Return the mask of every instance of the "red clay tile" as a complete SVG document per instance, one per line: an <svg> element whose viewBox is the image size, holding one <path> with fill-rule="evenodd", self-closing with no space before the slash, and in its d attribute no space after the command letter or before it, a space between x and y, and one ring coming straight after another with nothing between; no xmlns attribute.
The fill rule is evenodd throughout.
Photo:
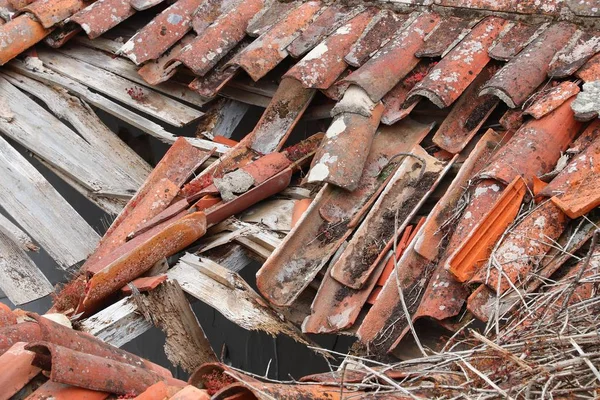
<svg viewBox="0 0 600 400"><path fill-rule="evenodd" d="M159 286L162 283L167 280L167 275L163 274L158 276L144 277L138 278L134 280L125 286L121 288L121 293L125 296L131 295L132 291L130 285L132 285L140 292L147 292L152 290Z"/></svg>
<svg viewBox="0 0 600 400"><path fill-rule="evenodd" d="M24 14L15 18L0 26L0 67L15 57L47 36L51 31L46 29L29 14Z"/></svg>
<svg viewBox="0 0 600 400"><path fill-rule="evenodd" d="M17 324L17 318L16 316L8 306L2 303L0 303L0 328Z"/></svg>
<svg viewBox="0 0 600 400"><path fill-rule="evenodd" d="M494 265L480 269L470 281L470 283L480 283L485 284L493 290L499 289L499 293L503 293L511 287L511 283L517 285L526 278L533 265L537 265L551 247L553 242L561 235L568 221L566 216L552 201L547 201L538 207L530 214L518 223L505 237L496 250L495 255L497 263L497 269ZM498 268L503 272L500 276Z"/></svg>
<svg viewBox="0 0 600 400"><path fill-rule="evenodd" d="M386 246L395 237L394 226L397 218L398 229L402 231L414 215L417 205L436 184L444 168L444 163L429 155L418 145L409 152L421 158L421 159L410 157L404 159L367 215L340 256L331 269L331 275L337 280L345 285L358 290L366 283L372 272L380 264L375 262ZM427 165L422 165L423 159Z"/></svg>
<svg viewBox="0 0 600 400"><path fill-rule="evenodd" d="M41 332L37 323L31 322L23 322L16 324L7 326L0 328L0 355L4 354L6 351L16 343L20 341L27 342L39 340L41 339Z"/></svg>
<svg viewBox="0 0 600 400"><path fill-rule="evenodd" d="M491 11L495 11L514 12L516 6L514 2L510 0L436 0L436 4L444 6L465 8L486 10Z"/></svg>
<svg viewBox="0 0 600 400"><path fill-rule="evenodd" d="M246 0L219 17L216 21L197 37L194 41L187 45L175 59L182 63L197 75L203 76L215 66L217 62L238 44L245 37L245 30L250 20L264 5L263 0Z"/></svg>
<svg viewBox="0 0 600 400"><path fill-rule="evenodd" d="M20 390L33 378L42 370L32 364L35 354L24 349L27 343L23 342L17 342L0 356L0 399L5 400L9 399Z"/></svg>
<svg viewBox="0 0 600 400"><path fill-rule="evenodd" d="M189 385L184 388L171 397L170 400L210 400L210 397L205 390L202 390L190 385Z"/></svg>
<svg viewBox="0 0 600 400"><path fill-rule="evenodd" d="M21 9L29 4L33 3L36 0L8 0L8 4L10 5L12 9L16 11Z"/></svg>
<svg viewBox="0 0 600 400"><path fill-rule="evenodd" d="M41 23L43 27L48 29L61 22L86 6L88 4L82 0L38 0L20 9L20 12L28 12L32 14L36 17L37 21Z"/></svg>
<svg viewBox="0 0 600 400"><path fill-rule="evenodd" d="M593 81L600 80L600 54L597 54L589 60L576 72L576 76L583 80L585 82L589 82Z"/></svg>
<svg viewBox="0 0 600 400"><path fill-rule="evenodd" d="M476 78L490 60L487 49L498 36L508 21L497 17L488 17L475 26L467 36L442 59L424 79L415 86L409 94L409 99L415 96L422 96L427 98L440 108L449 107Z"/></svg>
<svg viewBox="0 0 600 400"><path fill-rule="evenodd" d="M467 19L452 17L448 17L442 19L438 25L426 36L424 45L415 54L416 57L441 57L446 53L452 44L459 40L460 36L468 33L470 23L472 22Z"/></svg>
<svg viewBox="0 0 600 400"><path fill-rule="evenodd" d="M536 14L555 15L559 15L563 6L563 0L523 0L516 3L516 12L526 14Z"/></svg>
<svg viewBox="0 0 600 400"><path fill-rule="evenodd" d="M468 87L459 98L448 115L442 123L432 139L439 147L451 153L458 153L464 149L499 103L498 99L490 95L479 96L479 92L488 79L498 70L498 66L494 63L489 63Z"/></svg>
<svg viewBox="0 0 600 400"><path fill-rule="evenodd" d="M595 54L600 51L600 31L588 32L578 30L569 43L561 50L556 54L549 67L548 76L554 78L562 78L567 77L573 74L587 62Z"/></svg>
<svg viewBox="0 0 600 400"><path fill-rule="evenodd" d="M493 158L490 163L481 173L480 177L495 179L506 184L510 183L517 175L521 175L531 188L534 176L540 176L551 171L560 157L561 153L567 149L570 143L579 131L581 124L574 119L570 104L573 100L569 100L557 109L538 120L531 120L523 125L514 135L511 139Z"/></svg>
<svg viewBox="0 0 600 400"><path fill-rule="evenodd" d="M510 23L506 26L504 31L490 48L489 53L490 57L497 60L508 61L515 57L518 53L530 43L545 29L547 25L533 24L527 24L517 21L515 21Z"/></svg>
<svg viewBox="0 0 600 400"><path fill-rule="evenodd" d="M436 25L440 18L437 14L429 13L422 13L403 30L398 32L386 45L361 67L344 80L348 85L353 84L357 85L367 92L372 101L378 101L419 64L419 59L414 56L415 52L423 46L424 38Z"/></svg>
<svg viewBox="0 0 600 400"><path fill-rule="evenodd" d="M518 130L523 123L523 112L518 109L512 110L514 109L508 109L503 116L499 120L500 125L507 131L514 131Z"/></svg>
<svg viewBox="0 0 600 400"><path fill-rule="evenodd" d="M600 195L599 191L600 187L600 174L593 170L582 177L579 185L568 191L563 195L551 197L552 202L571 218L578 218L588 213L600 205Z"/></svg>
<svg viewBox="0 0 600 400"><path fill-rule="evenodd" d="M408 151L423 139L424 133L428 131L424 126L413 121L403 121L393 127L380 128L374 139L358 189L352 192L326 185L313 201L303 218L303 223L296 226L286 237L283 242L269 257L257 274L257 285L262 294L272 303L282 305L291 304L335 252L351 231L347 227L350 221L356 217L366 203L383 188L384 180L378 179L378 175L394 154ZM400 136L398 132L407 132Z"/></svg>
<svg viewBox="0 0 600 400"><path fill-rule="evenodd" d="M236 0L211 0L207 1L202 1L201 3L193 14L191 24L193 29L197 35L201 34L205 30L221 15L235 5Z"/></svg>
<svg viewBox="0 0 600 400"><path fill-rule="evenodd" d="M54 344L46 342L35 342L27 345L26 349L36 354L32 364L50 373L50 379L55 382L93 390L124 395L140 394L150 386L160 381L165 381L170 384L178 384L185 385L185 383L172 378L165 378L151 371L120 362L73 350Z"/></svg>
<svg viewBox="0 0 600 400"><path fill-rule="evenodd" d="M366 10L360 13L338 29L312 50L283 76L294 78L301 82L306 88L326 89L333 85L338 77L343 73L347 66L344 57L349 52L351 47L360 36L377 11L374 7Z"/></svg>
<svg viewBox="0 0 600 400"><path fill-rule="evenodd" d="M163 211L154 217L149 219L143 223L142 223L133 231L127 237L129 240L136 237L154 227L159 224L168 220L174 217L190 207L189 199L183 199L173 203ZM217 202L221 200L218 197ZM198 211L203 211L199 209Z"/></svg>
<svg viewBox="0 0 600 400"><path fill-rule="evenodd" d="M353 113L344 113L335 117L313 159L312 165L307 177L307 182L327 182L351 191L355 190L359 183L372 141L377 129L384 107L380 102L373 109L370 117Z"/></svg>
<svg viewBox="0 0 600 400"><path fill-rule="evenodd" d="M191 30L191 19L194 12L202 2L201 0L179 0L166 9L134 35L119 51L119 53L131 59L135 64L139 65L149 60L154 60L158 58L167 50L180 40L185 34Z"/></svg>
<svg viewBox="0 0 600 400"><path fill-rule="evenodd" d="M248 74L252 79L256 81L263 77L289 55L285 49L287 46L311 20L316 13L321 9L321 1L310 1L301 5L289 13L286 18L276 24L242 51L236 61Z"/></svg>
<svg viewBox="0 0 600 400"><path fill-rule="evenodd" d="M513 222L519 211L526 192L526 185L518 175L504 190L491 209L479 219L476 225L464 239L460 245L447 259L445 266L460 282L464 282L472 278L475 274L489 258L495 244L505 231Z"/></svg>
<svg viewBox="0 0 600 400"><path fill-rule="evenodd" d="M541 91L540 96L535 98L535 101L525 109L524 113L532 116L537 119L539 119L544 116L553 111L560 106L566 101L580 92L580 88L576 83L569 81L564 81L554 87Z"/></svg>
<svg viewBox="0 0 600 400"><path fill-rule="evenodd" d="M171 223L166 222L164 228L160 225L155 228L162 228L157 232L149 231L138 238L141 242L137 246L125 251L126 245L117 250L121 256L96 273L88 280L85 295L80 304L79 311L88 314L93 311L109 296L116 292L127 283L141 275L162 258L173 254L183 249L204 235L206 231L206 217L203 212L195 212Z"/></svg>
<svg viewBox="0 0 600 400"><path fill-rule="evenodd" d="M78 35L82 30L78 25L65 24L55 29L44 39L44 43L53 48L59 48L66 44L70 40L74 37Z"/></svg>
<svg viewBox="0 0 600 400"><path fill-rule="evenodd" d="M285 2L276 1L278 2L269 2L267 7L265 7L251 19L245 32L252 38L258 37L264 34L276 24L286 19L293 10L298 7L298 2L295 1Z"/></svg>
<svg viewBox="0 0 600 400"><path fill-rule="evenodd" d="M595 0L566 0L566 4L571 11L577 15L597 17L600 16L600 8Z"/></svg>
<svg viewBox="0 0 600 400"><path fill-rule="evenodd" d="M171 65L173 59L175 59L180 53L183 48L194 40L195 36L191 34L184 36L184 37L170 49L163 53L160 57L155 60L150 61L144 64L138 71L139 75L148 83L152 85L157 85L170 79L177 71L176 66Z"/></svg>
<svg viewBox="0 0 600 400"><path fill-rule="evenodd" d="M344 58L347 64L355 67L359 67L366 62L371 55L377 51L388 42L407 20L407 16L403 15L399 15L389 10L384 9L379 11L379 13L372 19L356 42L352 46L349 52Z"/></svg>
<svg viewBox="0 0 600 400"><path fill-rule="evenodd" d="M534 91L543 83L546 78L550 62L558 50L568 43L576 30L576 26L562 21L552 25L547 29L512 60L501 69L485 86L481 93L496 95L510 107L514 108L523 104Z"/></svg>
<svg viewBox="0 0 600 400"><path fill-rule="evenodd" d="M181 387L168 385L165 382L161 381L150 386L142 393L135 398L135 400L163 400L168 399L175 394L181 390Z"/></svg>
<svg viewBox="0 0 600 400"><path fill-rule="evenodd" d="M110 394L105 392L101 392L63 384L51 381L47 381L26 399L29 400L75 400L73 399L82 400L105 400Z"/></svg>
<svg viewBox="0 0 600 400"><path fill-rule="evenodd" d="M335 3L324 8L315 19L289 46L287 50L292 57L298 58L312 49L325 38L336 30L364 9L361 7L356 7L337 5Z"/></svg>
<svg viewBox="0 0 600 400"><path fill-rule="evenodd" d="M73 15L69 20L81 26L91 40L98 37L134 14L136 11L127 0L98 0L89 6Z"/></svg>
<svg viewBox="0 0 600 400"><path fill-rule="evenodd" d="M294 204L291 222L291 227L294 228L306 212L312 202L311 198L307 199L302 199L295 202Z"/></svg>

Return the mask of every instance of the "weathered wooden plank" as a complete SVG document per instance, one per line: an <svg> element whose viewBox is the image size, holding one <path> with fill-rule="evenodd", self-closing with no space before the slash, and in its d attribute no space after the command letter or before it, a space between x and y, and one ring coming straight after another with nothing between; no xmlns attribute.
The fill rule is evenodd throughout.
<svg viewBox="0 0 600 400"><path fill-rule="evenodd" d="M5 79L0 76L0 96L4 98L9 105L14 116L9 122L0 118L0 131L12 139L16 141L52 165L91 190L130 194L136 191L138 187L125 173L114 167L106 155L100 153L86 141Z"/></svg>
<svg viewBox="0 0 600 400"><path fill-rule="evenodd" d="M17 72L41 82L50 85L57 85L80 97L90 104L160 140L166 143L172 144L178 137L167 131L160 125L126 108L104 96L91 91L84 85L68 77L53 71L44 67L43 63L38 58L30 57L25 61L14 59L8 64L4 66ZM230 148L224 145L201 139L193 138L186 138L192 145L200 149L209 151L214 148L217 154L222 154Z"/></svg>
<svg viewBox="0 0 600 400"><path fill-rule="evenodd" d="M85 35L77 35L71 40L76 43L81 44L87 47L104 51L116 55L118 51L123 45L125 43L120 43L103 37L99 37L95 39L90 39Z"/></svg>
<svg viewBox="0 0 600 400"><path fill-rule="evenodd" d="M77 46L67 46L55 50L68 56L108 71L120 76L145 87L147 87L180 100L187 102L200 107L207 103L198 93L179 83L171 80L157 85L150 85L138 74L136 65L127 58L111 56L101 51L87 47Z"/></svg>
<svg viewBox="0 0 600 400"><path fill-rule="evenodd" d="M165 354L171 363L180 367L189 374L193 372L204 363L217 362L218 360L183 291L176 281L164 283L146 295L133 296L133 299L144 318L160 328L166 335L164 348Z"/></svg>
<svg viewBox="0 0 600 400"><path fill-rule="evenodd" d="M114 132L110 130L85 102L76 97L69 94L65 89L49 86L35 80L16 73L12 71L5 71L2 75L12 84L28 92L44 102L51 111L58 117L69 122L80 135L100 153L108 156L111 164L120 168L121 172L130 177L137 187L142 184L153 168L146 162L132 149L119 138Z"/></svg>
<svg viewBox="0 0 600 400"><path fill-rule="evenodd" d="M233 100L222 98L215 101L208 110L197 128L197 132L205 136L209 139L213 139L215 135L230 138L234 131L241 121L250 107L246 104Z"/></svg>
<svg viewBox="0 0 600 400"><path fill-rule="evenodd" d="M18 222L48 253L61 267L65 269L85 259L94 249L100 237L85 221L59 194L31 164L4 140L0 137L0 204L12 218Z"/></svg>
<svg viewBox="0 0 600 400"><path fill-rule="evenodd" d="M184 126L202 116L202 112L163 95L150 88L143 88L136 87L135 83L106 70L47 49L38 49L38 56L47 68L67 76L95 90L119 101L131 107L177 127Z"/></svg>
<svg viewBox="0 0 600 400"><path fill-rule="evenodd" d="M21 249L27 251L38 251L39 247L34 243L30 236L13 223L7 218L4 215L0 214L0 232L17 244L18 244Z"/></svg>
<svg viewBox="0 0 600 400"><path fill-rule="evenodd" d="M249 223L254 223L263 225L272 230L287 232L291 230L291 224L293 209L296 202L295 200L287 199L275 199L271 200L265 200L250 208L240 216L241 221Z"/></svg>
<svg viewBox="0 0 600 400"><path fill-rule="evenodd" d="M0 232L0 287L13 304L19 305L33 301L43 297L52 292L53 288L49 281L26 254L22 248L10 238Z"/></svg>

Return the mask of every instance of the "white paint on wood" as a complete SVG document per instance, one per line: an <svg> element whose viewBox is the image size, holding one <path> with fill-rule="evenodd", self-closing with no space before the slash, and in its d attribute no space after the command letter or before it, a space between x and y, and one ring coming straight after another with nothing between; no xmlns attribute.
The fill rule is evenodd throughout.
<svg viewBox="0 0 600 400"><path fill-rule="evenodd" d="M52 292L53 288L49 281L26 254L22 248L10 238L2 233L0 233L0 287L13 304L19 305L33 301L43 297Z"/></svg>
<svg viewBox="0 0 600 400"><path fill-rule="evenodd" d="M61 267L65 269L83 260L93 251L99 240L99 236L75 210L60 195L30 163L1 137L0 140L0 204L13 219L30 235L36 240Z"/></svg>

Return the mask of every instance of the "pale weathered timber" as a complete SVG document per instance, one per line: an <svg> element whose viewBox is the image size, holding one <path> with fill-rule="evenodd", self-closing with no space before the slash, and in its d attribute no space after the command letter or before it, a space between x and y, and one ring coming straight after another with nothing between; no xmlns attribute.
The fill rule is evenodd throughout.
<svg viewBox="0 0 600 400"><path fill-rule="evenodd" d="M4 215L0 214L0 232L17 244L18 244L20 248L26 251L33 251L37 252L39 248L33 241L30 236L13 223L7 218Z"/></svg>
<svg viewBox="0 0 600 400"><path fill-rule="evenodd" d="M217 100L213 103L200 122L197 129L197 133L203 135L211 140L216 136L220 136L230 138L234 131L248 111L250 105L237 101L223 98Z"/></svg>

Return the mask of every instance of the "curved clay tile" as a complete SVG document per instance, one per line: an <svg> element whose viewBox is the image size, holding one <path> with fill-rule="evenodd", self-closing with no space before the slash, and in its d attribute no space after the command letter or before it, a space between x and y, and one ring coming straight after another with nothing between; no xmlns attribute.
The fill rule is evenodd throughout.
<svg viewBox="0 0 600 400"><path fill-rule="evenodd" d="M503 29L507 22L503 18L493 17L488 17L475 26L467 36L442 59L422 81L418 83L409 94L409 99L419 96L425 97L441 108L450 106L476 78L490 60L487 50Z"/></svg>
<svg viewBox="0 0 600 400"><path fill-rule="evenodd" d="M583 80L585 83L590 82L600 80L600 54L597 54L589 60L576 72L576 76Z"/></svg>
<svg viewBox="0 0 600 400"><path fill-rule="evenodd" d="M265 5L262 10L253 17L249 22L246 32L250 37L259 37L268 31L271 27L287 18L290 12L298 7L302 3L299 1L291 1L285 2L277 0L266 0Z"/></svg>
<svg viewBox="0 0 600 400"><path fill-rule="evenodd" d="M66 19L87 5L83 0L39 0L22 8L19 12L29 12L33 14L42 25L45 28L50 28Z"/></svg>
<svg viewBox="0 0 600 400"><path fill-rule="evenodd" d="M560 106L566 101L580 92L579 84L569 81L565 81L560 83L556 86L549 89L540 90L540 96L536 98L534 102L525 109L524 114L530 115L537 119L539 119L553 111Z"/></svg>
<svg viewBox="0 0 600 400"><path fill-rule="evenodd" d="M517 21L509 23L501 34L491 47L490 46L489 53L490 57L497 60L508 61L514 57L546 29L549 24L527 24Z"/></svg>
<svg viewBox="0 0 600 400"><path fill-rule="evenodd" d="M29 14L23 14L11 20L5 24L0 26L0 67L27 49L40 41L48 35L52 30L46 29Z"/></svg>
<svg viewBox="0 0 600 400"><path fill-rule="evenodd" d="M468 33L471 22L470 20L456 17L448 17L442 19L438 25L426 36L424 45L414 55L418 57L439 57L446 53L450 47L458 41L458 42Z"/></svg>
<svg viewBox="0 0 600 400"><path fill-rule="evenodd" d="M90 39L95 39L107 31L133 15L136 11L131 5L128 0L99 0L82 10L72 16L69 20L81 26Z"/></svg>

